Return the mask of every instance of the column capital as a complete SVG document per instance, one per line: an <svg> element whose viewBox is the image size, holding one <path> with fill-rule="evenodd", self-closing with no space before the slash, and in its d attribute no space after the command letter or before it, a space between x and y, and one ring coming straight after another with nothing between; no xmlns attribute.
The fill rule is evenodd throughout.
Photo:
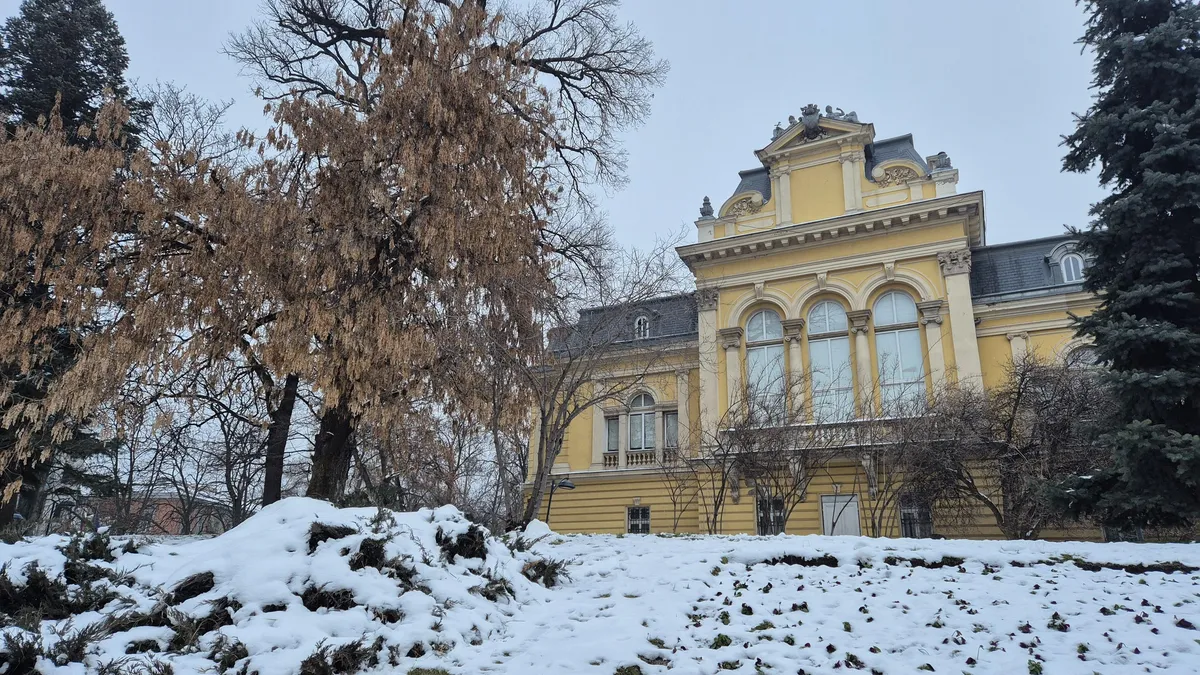
<svg viewBox="0 0 1200 675"><path fill-rule="evenodd" d="M1029 336L1028 332L1022 331L1015 332L1006 333L1006 337L1009 341L1018 340L1027 340Z"/></svg>
<svg viewBox="0 0 1200 675"><path fill-rule="evenodd" d="M734 327L718 329L718 336L719 342L723 348L727 350L740 348L743 334L743 329L736 326Z"/></svg>
<svg viewBox="0 0 1200 675"><path fill-rule="evenodd" d="M696 295L697 303L699 311L714 311L718 308L719 298L719 291L715 288L704 288L697 290Z"/></svg>
<svg viewBox="0 0 1200 675"><path fill-rule="evenodd" d="M943 276L950 276L960 274L968 274L971 270L971 253L969 249L956 249L958 250L945 251L937 253L937 258L939 262Z"/></svg>
<svg viewBox="0 0 1200 675"><path fill-rule="evenodd" d="M691 368L685 367L679 367L674 370L675 374L678 378L685 378L689 376Z"/></svg>
<svg viewBox="0 0 1200 675"><path fill-rule="evenodd" d="M866 309L847 312L846 316L850 322L850 333L857 333L866 334L868 330L868 326L871 316L871 310Z"/></svg>
<svg viewBox="0 0 1200 675"><path fill-rule="evenodd" d="M801 318L782 320L782 323L785 341L799 343L801 340L805 324L805 319Z"/></svg>
<svg viewBox="0 0 1200 675"><path fill-rule="evenodd" d="M920 319L919 321L921 325L936 324L943 324L941 313L942 308L945 303L940 299L936 299L915 303L920 313Z"/></svg>

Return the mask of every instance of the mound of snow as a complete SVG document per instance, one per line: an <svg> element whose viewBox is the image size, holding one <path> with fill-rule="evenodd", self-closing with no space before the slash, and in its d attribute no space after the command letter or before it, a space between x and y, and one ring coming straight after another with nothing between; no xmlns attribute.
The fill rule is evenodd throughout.
<svg viewBox="0 0 1200 675"><path fill-rule="evenodd" d="M322 502L293 498L269 507L239 527L213 540L165 540L139 545L49 537L0 547L0 633L0 675L162 672L279 675L350 673L593 673L600 675L820 674L869 673L1200 673L1200 546L1166 545L951 541L818 537L556 535L540 522L508 541L489 536L451 507L405 513L334 508Z"/></svg>
<svg viewBox="0 0 1200 675"><path fill-rule="evenodd" d="M111 576L88 586L116 595L105 606L64 619L41 622L38 637L47 656L38 666L42 673L97 672L105 663L124 660L121 672L132 672L153 662L170 663L177 674L210 672L226 652L236 657L229 672L292 675L323 646L329 659L337 648L358 642L364 666L401 667L442 664L457 649L494 638L521 602L539 602L547 591L522 576L522 569L537 559L532 554L515 554L450 506L404 514L368 509L338 509L322 501L296 498L278 502L218 538L181 542L159 541L125 552L119 541L112 544L113 561L91 560L84 563ZM14 586L25 585L32 562L54 577L69 567L65 537L50 537L0 547L0 560ZM89 626L105 627L81 663L52 663L62 638ZM191 640L179 636L207 618L210 628ZM30 635L13 626L4 633L30 640ZM0 586L0 612L6 612L4 589ZM117 626L105 616L129 617Z"/></svg>

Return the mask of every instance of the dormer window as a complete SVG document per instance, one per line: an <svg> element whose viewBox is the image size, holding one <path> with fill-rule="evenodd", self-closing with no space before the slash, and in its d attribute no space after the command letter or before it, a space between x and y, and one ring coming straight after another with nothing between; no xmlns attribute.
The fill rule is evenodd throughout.
<svg viewBox="0 0 1200 675"><path fill-rule="evenodd" d="M634 339L639 340L650 338L650 322L648 317L644 316L638 316L634 322Z"/></svg>
<svg viewBox="0 0 1200 675"><path fill-rule="evenodd" d="M1068 253L1062 257L1060 264L1063 281L1065 283L1077 283L1083 281L1083 258L1079 254L1073 253Z"/></svg>

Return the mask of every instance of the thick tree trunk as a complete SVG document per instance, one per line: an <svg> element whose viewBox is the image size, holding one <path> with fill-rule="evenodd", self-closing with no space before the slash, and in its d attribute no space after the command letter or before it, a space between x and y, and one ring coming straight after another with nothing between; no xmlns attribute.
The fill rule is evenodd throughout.
<svg viewBox="0 0 1200 675"><path fill-rule="evenodd" d="M314 448L310 480L306 494L310 497L332 501L342 496L352 460L354 448L354 418L348 411L340 407L325 409L322 414Z"/></svg>
<svg viewBox="0 0 1200 675"><path fill-rule="evenodd" d="M281 499L283 474L286 446L290 432L290 425L298 390L298 374L289 374L286 378L281 399L276 408L271 414L266 447L264 478L263 505L268 505Z"/></svg>

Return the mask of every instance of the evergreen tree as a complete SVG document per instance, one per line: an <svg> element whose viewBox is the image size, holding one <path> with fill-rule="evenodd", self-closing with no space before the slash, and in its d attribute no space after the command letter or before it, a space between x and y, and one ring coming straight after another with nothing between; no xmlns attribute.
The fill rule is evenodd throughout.
<svg viewBox="0 0 1200 675"><path fill-rule="evenodd" d="M129 60L113 16L99 0L24 0L17 15L8 19L0 29L0 117L7 133L50 117L56 105L69 143L94 144L94 138L82 138L76 131L83 125L93 125L107 90L120 99L129 99L124 75ZM70 434L55 437L12 416L14 403L44 400L56 380L76 363L85 331L81 326L61 325L44 330L38 338L48 348L41 359L12 352L0 357L0 454L10 452L24 438L37 451L23 461L6 465L0 471L0 526L19 514L25 517L37 516L46 497L47 479L55 466L62 470L58 485L69 493L96 481L79 470L80 460L103 449L103 445L85 430L86 420L69 420ZM36 312L56 294L53 286L37 280L35 260L28 259L28 277L15 283L0 284L0 312ZM147 109L136 102L131 107L140 113ZM69 246L70 237L63 237L58 245ZM127 124L126 131L132 135L136 128Z"/></svg>
<svg viewBox="0 0 1200 675"><path fill-rule="evenodd" d="M80 126L93 124L106 88L123 101L130 97L124 77L129 57L113 16L99 0L24 0L17 15L9 18L0 29L0 109L9 130L20 124L36 124L39 118L51 114L57 98L61 96L59 113L65 129L73 134Z"/></svg>
<svg viewBox="0 0 1200 675"><path fill-rule="evenodd" d="M1130 527L1190 525L1200 517L1200 188L1200 8L1191 0L1087 0L1088 22L1082 43L1095 51L1094 84L1096 100L1064 143L1070 149L1064 161L1065 171L1086 172L1097 166L1101 183L1113 193L1092 207L1090 227L1078 234L1082 252L1092 257L1085 286L1101 300L1098 310L1081 322L1081 332L1094 338L1099 358L1108 365L1122 414L1117 429L1104 437L1108 455L1096 459L1096 472L1069 482L1062 494L1075 514L1091 515L1107 525Z"/></svg>

